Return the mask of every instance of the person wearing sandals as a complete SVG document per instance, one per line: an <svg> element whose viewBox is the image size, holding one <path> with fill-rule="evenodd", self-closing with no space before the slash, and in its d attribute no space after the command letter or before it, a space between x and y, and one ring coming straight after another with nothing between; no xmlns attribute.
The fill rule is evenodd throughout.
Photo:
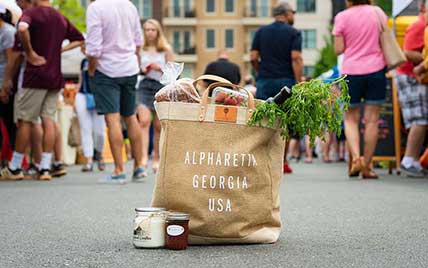
<svg viewBox="0 0 428 268"><path fill-rule="evenodd" d="M341 73L346 74L349 82L349 92L351 99L350 109L345 114L345 133L352 159L352 164L349 170L349 176L352 177L358 176L361 172L364 179L377 179L378 175L373 171L370 164L375 150L378 138L378 123L381 104L385 103L386 87L386 64L379 41L380 32L379 27L379 22L386 23L387 17L383 11L378 6L372 6L372 0L347 0L347 9L341 12L335 17L333 34L334 36L334 47L337 55L344 53L344 58ZM360 136L359 132L360 110L362 100L364 100L364 116L365 120L364 147L364 154L362 158L360 155Z"/></svg>
<svg viewBox="0 0 428 268"><path fill-rule="evenodd" d="M89 172L93 171L93 162L95 159L98 163L98 168L101 172L106 168L102 158L102 153L105 141L105 120L103 115L97 114L92 92L89 84L88 69L88 62L86 58L84 58L81 63L78 86L79 90L76 96L75 107L80 126L83 153L87 162L82 169L83 172ZM82 53L85 54L85 46L81 45Z"/></svg>
<svg viewBox="0 0 428 268"><path fill-rule="evenodd" d="M154 103L154 95L164 86L159 82L162 75L162 67L169 61L173 61L173 53L171 47L166 40L159 22L153 19L149 19L143 24L144 38L144 43L142 44L141 59L141 69L144 76L143 80L140 83L137 92L137 110L138 118L143 134L143 165L147 168L148 159L149 135L151 120L153 117L154 135L154 141L152 169L155 173L159 166L159 141L161 129L160 122L155 112Z"/></svg>

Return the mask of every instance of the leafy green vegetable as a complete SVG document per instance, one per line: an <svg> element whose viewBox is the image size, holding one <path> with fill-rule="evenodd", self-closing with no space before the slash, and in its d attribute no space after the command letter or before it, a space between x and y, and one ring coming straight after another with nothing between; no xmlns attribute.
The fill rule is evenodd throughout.
<svg viewBox="0 0 428 268"><path fill-rule="evenodd" d="M314 144L316 136L324 138L326 131L339 134L341 133L341 125L343 118L343 111L347 111L350 99L348 92L348 87L345 75L329 83L324 83L320 80L313 80L295 85L292 89L292 95L281 105L264 102L258 104L251 118L248 123L249 126L267 126L282 129L282 136L287 140L291 134L295 134L301 137L305 135L309 136L312 144ZM294 133L289 133L291 129Z"/></svg>

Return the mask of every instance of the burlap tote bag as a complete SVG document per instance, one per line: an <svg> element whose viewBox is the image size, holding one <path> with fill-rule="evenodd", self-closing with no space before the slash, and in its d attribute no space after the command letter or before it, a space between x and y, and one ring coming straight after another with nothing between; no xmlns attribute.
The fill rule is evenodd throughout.
<svg viewBox="0 0 428 268"><path fill-rule="evenodd" d="M247 127L246 123L254 109L254 97L249 93L248 107L238 107L209 104L208 91L216 86L232 86L226 83L214 83L203 95L201 103L195 104L172 102L162 102L154 104L162 126L160 141L160 166L157 176L152 203L153 207L164 207L172 211L186 212L190 214L190 244L210 244L273 243L277 241L281 228L279 190L282 173L284 142L277 129L258 127ZM237 85L232 88L238 89Z"/></svg>

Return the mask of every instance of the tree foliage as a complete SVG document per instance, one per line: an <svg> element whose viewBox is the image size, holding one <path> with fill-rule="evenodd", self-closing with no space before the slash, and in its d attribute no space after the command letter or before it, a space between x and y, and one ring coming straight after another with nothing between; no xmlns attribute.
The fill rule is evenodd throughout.
<svg viewBox="0 0 428 268"><path fill-rule="evenodd" d="M324 38L325 42L326 45L320 50L318 59L314 67L314 72L313 76L316 77L320 76L323 73L329 70L334 67L337 63L337 57L334 50L333 37L334 36L328 36L330 37L325 36Z"/></svg>
<svg viewBox="0 0 428 268"><path fill-rule="evenodd" d="M375 4L382 8L386 13L389 16L391 16L392 12L392 0L374 0Z"/></svg>
<svg viewBox="0 0 428 268"><path fill-rule="evenodd" d="M67 19L69 19L72 24L78 29L83 32L85 32L86 28L85 17L85 10L81 5L79 0L54 0L53 2L53 6L59 10Z"/></svg>

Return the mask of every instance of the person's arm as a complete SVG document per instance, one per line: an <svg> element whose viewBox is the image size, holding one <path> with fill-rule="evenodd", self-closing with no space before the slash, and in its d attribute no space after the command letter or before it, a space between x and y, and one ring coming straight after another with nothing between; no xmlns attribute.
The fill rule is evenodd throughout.
<svg viewBox="0 0 428 268"><path fill-rule="evenodd" d="M93 4L89 6L87 12L87 28L86 49L86 53L88 61L88 72L90 76L94 76L98 63L98 58L101 57L102 51L102 45L103 41L102 32L102 24L100 16L98 14L96 9Z"/></svg>
<svg viewBox="0 0 428 268"><path fill-rule="evenodd" d="M347 29L348 31L347 21L344 17L342 13L339 13L334 19L334 27L332 33L334 37L334 50L336 55L340 55L344 53L346 48L345 38L346 34Z"/></svg>
<svg viewBox="0 0 428 268"><path fill-rule="evenodd" d="M5 51L6 59L7 63L6 68L4 75L2 88L0 90L0 101L6 104L9 100L10 91L13 85L12 86L12 81L11 77L9 73L11 73L13 68L12 61L13 53L12 48L7 48Z"/></svg>
<svg viewBox="0 0 428 268"><path fill-rule="evenodd" d="M255 33L253 41L252 42L250 54L250 61L253 68L257 73L259 70L260 52L261 47L260 34L260 30L259 30Z"/></svg>
<svg viewBox="0 0 428 268"><path fill-rule="evenodd" d="M21 57L21 53L19 52L13 51L13 48L9 48L5 50L6 54L7 63L3 79L3 85L2 90L8 93L12 87L12 79L16 74L18 71L20 67L21 61L20 62Z"/></svg>
<svg viewBox="0 0 428 268"><path fill-rule="evenodd" d="M138 11L135 7L134 9L134 28L133 26L134 32L134 41L136 45L136 54L139 68L141 71L141 51L143 44L143 37L140 19L138 12Z"/></svg>
<svg viewBox="0 0 428 268"><path fill-rule="evenodd" d="M250 61L253 68L257 73L259 70L259 64L260 58L259 51L255 50L252 50L250 53Z"/></svg>
<svg viewBox="0 0 428 268"><path fill-rule="evenodd" d="M303 63L303 59L301 51L292 51L291 55L292 63L292 67L294 74L296 82L298 83L302 81L303 73L303 67L304 67Z"/></svg>
<svg viewBox="0 0 428 268"><path fill-rule="evenodd" d="M344 38L343 36L335 36L334 39L334 50L336 55L340 55L344 53L345 49L345 45Z"/></svg>
<svg viewBox="0 0 428 268"><path fill-rule="evenodd" d="M83 39L82 41L73 41L71 42L61 49L61 53L71 50L77 47L79 47L84 43Z"/></svg>
<svg viewBox="0 0 428 268"><path fill-rule="evenodd" d="M428 71L428 59L427 55L424 55L424 58L422 62L417 66L413 69L413 73L414 72L416 76L418 76L423 73L427 71ZM428 47L428 30L426 29L424 33L424 50L427 51Z"/></svg>
<svg viewBox="0 0 428 268"><path fill-rule="evenodd" d="M9 34L7 32L2 40L2 45L5 49L6 65L3 77L3 83L2 88L0 88L4 95L8 96L13 85L12 81L20 66L21 53L15 50L15 45L17 42L17 35Z"/></svg>
<svg viewBox="0 0 428 268"><path fill-rule="evenodd" d="M141 46L137 46L136 48L136 52L135 53L137 57L137 60L140 71L141 69Z"/></svg>
<svg viewBox="0 0 428 268"><path fill-rule="evenodd" d="M303 68L302 45L302 39L301 32L299 31L295 31L292 41L291 46L291 55L292 67L296 82L299 83L302 81L303 75Z"/></svg>
<svg viewBox="0 0 428 268"><path fill-rule="evenodd" d="M31 44L31 40L29 30L29 24L25 22L20 22L19 25L18 29L19 37L23 46L27 61L31 64L35 66L40 66L46 64L46 59L43 57L37 54L33 49Z"/></svg>
<svg viewBox="0 0 428 268"><path fill-rule="evenodd" d="M173 51L172 48L168 48L166 52L166 62L169 62L174 61L175 56Z"/></svg>
<svg viewBox="0 0 428 268"><path fill-rule="evenodd" d="M406 57L406 59L413 63L411 64L417 65L421 63L424 60L423 55L423 54L417 51L404 51L404 53Z"/></svg>

